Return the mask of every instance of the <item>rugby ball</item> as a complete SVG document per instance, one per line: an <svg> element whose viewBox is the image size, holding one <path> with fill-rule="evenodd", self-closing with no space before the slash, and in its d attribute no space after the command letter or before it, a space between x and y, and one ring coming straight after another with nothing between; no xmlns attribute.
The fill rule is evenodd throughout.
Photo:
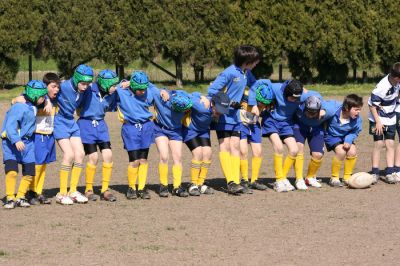
<svg viewBox="0 0 400 266"><path fill-rule="evenodd" d="M352 175L349 179L348 183L350 188L360 189L367 188L371 186L373 182L373 176L370 174L366 172L360 172Z"/></svg>

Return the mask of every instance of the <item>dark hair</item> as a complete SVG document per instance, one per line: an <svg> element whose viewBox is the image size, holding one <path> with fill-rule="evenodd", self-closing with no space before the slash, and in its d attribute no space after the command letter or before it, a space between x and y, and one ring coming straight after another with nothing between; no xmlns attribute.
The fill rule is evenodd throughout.
<svg viewBox="0 0 400 266"><path fill-rule="evenodd" d="M296 95L301 95L303 92L303 85L299 80L293 79L291 80L287 80L284 84L286 83L286 85L284 89L284 97L287 98L290 96L297 97L301 97L299 96L293 96Z"/></svg>
<svg viewBox="0 0 400 266"><path fill-rule="evenodd" d="M245 64L253 63L259 60L260 60L261 56L259 51L258 50L258 49L253 46L249 45L242 45L238 47L237 47L234 52L234 64L239 67L243 66Z"/></svg>
<svg viewBox="0 0 400 266"><path fill-rule="evenodd" d="M346 96L343 102L342 109L344 111L350 111L350 109L354 107L359 108L361 108L363 105L363 101L362 97L359 96L355 94L351 94Z"/></svg>
<svg viewBox="0 0 400 266"><path fill-rule="evenodd" d="M392 67L390 71L390 76L394 78L400 78L400 62L396 62L398 63L395 63Z"/></svg>
<svg viewBox="0 0 400 266"><path fill-rule="evenodd" d="M43 81L46 85L50 85L49 84L54 82L55 83L60 84L60 82L61 82L59 77L56 73L50 72L46 73L43 77Z"/></svg>

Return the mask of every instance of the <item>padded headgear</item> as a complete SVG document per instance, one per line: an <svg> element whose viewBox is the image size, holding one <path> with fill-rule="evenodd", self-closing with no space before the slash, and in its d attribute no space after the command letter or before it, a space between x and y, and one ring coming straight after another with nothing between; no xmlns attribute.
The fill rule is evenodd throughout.
<svg viewBox="0 0 400 266"><path fill-rule="evenodd" d="M134 92L137 90L146 90L148 87L149 81L147 76L144 72L140 71L134 71L131 76L130 81L130 87L133 92Z"/></svg>
<svg viewBox="0 0 400 266"><path fill-rule="evenodd" d="M36 104L39 98L45 96L47 93L48 92L47 87L42 81L36 80L32 80L28 82L28 83L25 87L25 91L24 93L28 100L35 104Z"/></svg>
<svg viewBox="0 0 400 266"><path fill-rule="evenodd" d="M177 112L183 112L191 108L193 104L189 94L184 91L177 91L171 95L171 101L172 109Z"/></svg>
<svg viewBox="0 0 400 266"><path fill-rule="evenodd" d="M107 69L103 70L98 74L98 78L97 81L101 90L107 93L108 93L110 88L115 85L118 84L119 80L118 76L117 75L114 71Z"/></svg>
<svg viewBox="0 0 400 266"><path fill-rule="evenodd" d="M89 83L93 81L93 76L94 76L92 68L84 64L80 65L75 69L72 79L73 79L73 81L74 85L77 86L79 82L89 82Z"/></svg>
<svg viewBox="0 0 400 266"><path fill-rule="evenodd" d="M264 83L259 85L256 90L256 100L261 103L268 105L272 102L273 99L272 84L270 80L268 80Z"/></svg>

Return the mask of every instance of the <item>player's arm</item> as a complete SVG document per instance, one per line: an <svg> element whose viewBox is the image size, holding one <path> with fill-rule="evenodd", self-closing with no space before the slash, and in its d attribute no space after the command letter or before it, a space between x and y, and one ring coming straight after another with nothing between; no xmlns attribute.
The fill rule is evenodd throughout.
<svg viewBox="0 0 400 266"><path fill-rule="evenodd" d="M17 105L13 105L8 113L8 115L7 124L5 130L7 139L10 140L11 143L15 145L18 151L21 151L25 149L24 144L21 139L19 132L19 128L20 122L21 122L24 115L24 111Z"/></svg>
<svg viewBox="0 0 400 266"><path fill-rule="evenodd" d="M353 144L353 143L360 133L362 129L362 120L363 119L359 118L355 127L345 136L344 140L344 144L348 144L345 146L349 146L350 149L350 145Z"/></svg>
<svg viewBox="0 0 400 266"><path fill-rule="evenodd" d="M208 88L208 96L211 97L223 89L228 84L229 80L229 76L227 73L223 72L214 80L214 81Z"/></svg>

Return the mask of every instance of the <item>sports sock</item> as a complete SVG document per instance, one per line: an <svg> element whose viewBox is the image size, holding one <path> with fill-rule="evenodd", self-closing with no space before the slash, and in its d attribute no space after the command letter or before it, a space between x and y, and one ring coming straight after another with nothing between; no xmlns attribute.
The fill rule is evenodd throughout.
<svg viewBox="0 0 400 266"><path fill-rule="evenodd" d="M373 174L379 175L380 173L380 169L378 168L373 167L371 173L372 171L372 175Z"/></svg>
<svg viewBox="0 0 400 266"><path fill-rule="evenodd" d="M280 181L284 180L283 171L283 155L274 153L274 166L276 181Z"/></svg>
<svg viewBox="0 0 400 266"><path fill-rule="evenodd" d="M102 176L103 176L102 180L102 184L101 193L104 193L107 189L108 191L109 184L111 177L113 165L112 161L111 163L107 163L103 162L102 167Z"/></svg>
<svg viewBox="0 0 400 266"><path fill-rule="evenodd" d="M357 160L357 156L353 156L355 157L346 157L344 164L344 173L343 180L348 181L353 172L353 170L355 166Z"/></svg>
<svg viewBox="0 0 400 266"><path fill-rule="evenodd" d="M173 181L173 188L175 189L180 187L181 186L182 172L182 167L178 165L173 165L172 169Z"/></svg>
<svg viewBox="0 0 400 266"><path fill-rule="evenodd" d="M15 171L10 171L6 173L5 180L6 192L7 200L15 200L15 194L16 182L17 172Z"/></svg>
<svg viewBox="0 0 400 266"><path fill-rule="evenodd" d="M128 182L129 187L133 189L136 189L136 183L138 175L138 167L133 167L130 165L129 164L127 172Z"/></svg>
<svg viewBox="0 0 400 266"><path fill-rule="evenodd" d="M248 168L249 164L247 159L243 160L241 158L240 163L240 171L242 178L243 179L247 181L249 180L248 173Z"/></svg>
<svg viewBox="0 0 400 266"><path fill-rule="evenodd" d="M207 176L209 168L210 168L211 162L212 161L203 161L201 167L198 180L197 185L203 185Z"/></svg>
<svg viewBox="0 0 400 266"><path fill-rule="evenodd" d="M283 166L283 178L286 179L288 174L296 159L297 158L290 155L287 155L284 161Z"/></svg>
<svg viewBox="0 0 400 266"><path fill-rule="evenodd" d="M199 176L201 169L202 162L201 161L193 160L191 162L191 183L196 184L198 183Z"/></svg>
<svg viewBox="0 0 400 266"><path fill-rule="evenodd" d="M341 168L342 162L343 161L340 161L335 155L332 160L332 179L339 179L339 173Z"/></svg>
<svg viewBox="0 0 400 266"><path fill-rule="evenodd" d="M260 171L263 158L261 157L252 157L252 170L251 181L252 183L257 181L259 177L259 173Z"/></svg>
<svg viewBox="0 0 400 266"><path fill-rule="evenodd" d="M394 167L386 167L385 171L386 175L393 174L395 171Z"/></svg>
<svg viewBox="0 0 400 266"><path fill-rule="evenodd" d="M231 156L229 152L220 152L219 155L220 162L223 173L228 183L232 181L233 181L232 176L231 160Z"/></svg>
<svg viewBox="0 0 400 266"><path fill-rule="evenodd" d="M82 163L77 163L75 162L72 168L71 172L70 189L70 193L77 191L77 188L82 170L84 166Z"/></svg>
<svg viewBox="0 0 400 266"><path fill-rule="evenodd" d="M159 172L160 184L164 186L168 186L168 164L159 163L158 169L159 167Z"/></svg>
<svg viewBox="0 0 400 266"><path fill-rule="evenodd" d="M36 192L37 185L38 179L39 181L39 176L41 171L42 165L35 165L35 175L32 179L32 181L30 185L29 190Z"/></svg>
<svg viewBox="0 0 400 266"><path fill-rule="evenodd" d="M25 175L27 176L23 176L20 182L20 183L16 197L17 199L24 198L27 191L28 191L30 184L32 181L33 177L31 176Z"/></svg>
<svg viewBox="0 0 400 266"><path fill-rule="evenodd" d="M86 181L86 186L85 193L90 190L91 191L93 191L94 175L95 177L96 169L96 165L95 165L88 163L86 165L86 171L85 175Z"/></svg>
<svg viewBox="0 0 400 266"><path fill-rule="evenodd" d="M296 158L295 159L294 165L295 173L296 180L303 179L304 155L305 154L297 154Z"/></svg>
<svg viewBox="0 0 400 266"><path fill-rule="evenodd" d="M63 195L67 195L68 184L68 180L71 169L71 167L70 165L66 165L62 164L60 168L60 194Z"/></svg>
<svg viewBox="0 0 400 266"><path fill-rule="evenodd" d="M138 176L138 190L143 190L146 184L147 177L148 171L148 163L142 163L139 165Z"/></svg>
<svg viewBox="0 0 400 266"><path fill-rule="evenodd" d="M240 156L232 156L231 154L231 159L232 177L233 181L237 184L240 184Z"/></svg>
<svg viewBox="0 0 400 266"><path fill-rule="evenodd" d="M47 165L45 164L41 165L36 165L36 175L34 179L36 183L36 187L34 191L39 195L41 195L43 191L45 177L46 175L46 169Z"/></svg>
<svg viewBox="0 0 400 266"><path fill-rule="evenodd" d="M307 174L306 178L312 178L316 177L317 172L319 169L322 163L322 159L319 160L312 157L311 156L310 164L309 162Z"/></svg>

